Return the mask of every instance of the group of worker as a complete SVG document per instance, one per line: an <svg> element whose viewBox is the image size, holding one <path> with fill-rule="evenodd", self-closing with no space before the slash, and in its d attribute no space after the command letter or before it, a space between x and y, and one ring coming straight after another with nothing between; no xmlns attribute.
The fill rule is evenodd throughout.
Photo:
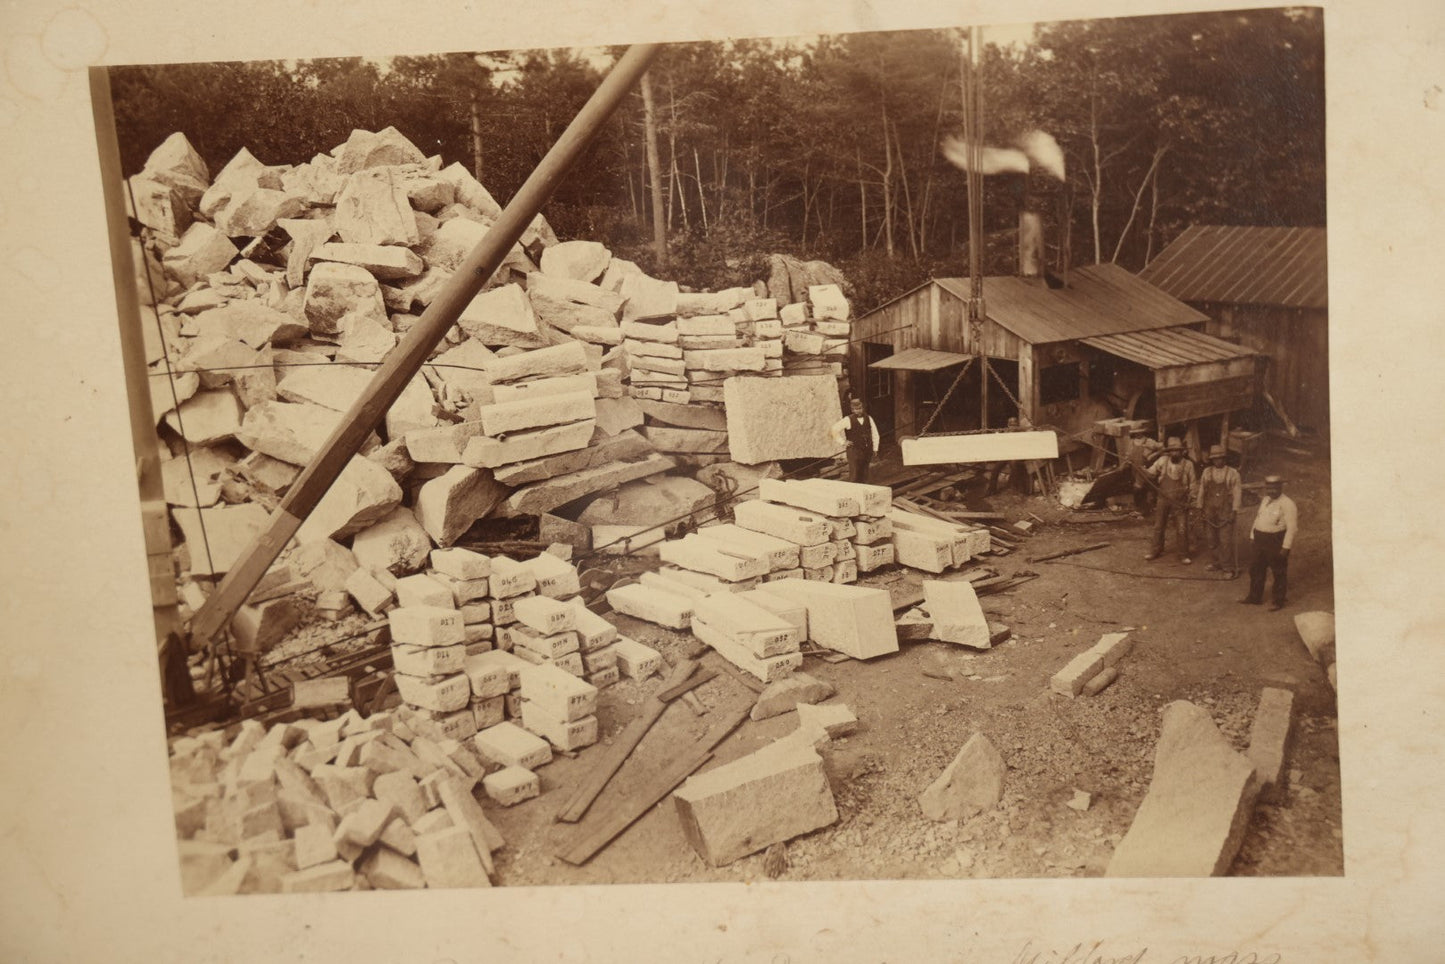
<svg viewBox="0 0 1445 964"><path fill-rule="evenodd" d="M1171 521L1177 529L1177 547L1182 564L1192 564L1190 513L1198 513L1213 560L1205 569L1224 572L1231 579L1238 575L1234 519L1241 512L1243 486L1239 471L1228 465L1226 448L1214 444L1208 452L1209 465L1200 473L1185 455L1185 447L1178 438L1170 438L1162 448L1139 426L1130 433L1134 444L1130 456L1137 472L1136 495L1146 496L1151 488L1155 497L1153 541L1145 560L1152 561L1162 556ZM1280 610L1286 602L1288 558L1298 529L1298 512L1294 501L1283 494L1283 477L1269 474L1264 480L1263 495L1249 534L1253 554L1249 566L1249 590L1241 604L1263 604L1267 578L1273 574L1269 610Z"/></svg>

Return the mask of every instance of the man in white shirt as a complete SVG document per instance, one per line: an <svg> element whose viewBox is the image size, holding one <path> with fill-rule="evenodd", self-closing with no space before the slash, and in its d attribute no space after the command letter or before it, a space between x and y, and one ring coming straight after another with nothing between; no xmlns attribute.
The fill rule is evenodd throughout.
<svg viewBox="0 0 1445 964"><path fill-rule="evenodd" d="M1268 609L1275 612L1285 605L1287 590L1287 563L1298 526L1298 511L1293 500L1282 494L1283 478L1278 475L1268 475L1264 481L1264 493L1250 535L1253 551L1250 567L1250 593L1239 602L1246 604L1262 604L1267 572L1273 572L1272 596Z"/></svg>
<svg viewBox="0 0 1445 964"><path fill-rule="evenodd" d="M869 466L880 444L879 432L873 420L864 413L862 401L854 397L850 402L850 413L831 427L830 434L835 442L844 447L849 467L849 477L852 482L867 483Z"/></svg>

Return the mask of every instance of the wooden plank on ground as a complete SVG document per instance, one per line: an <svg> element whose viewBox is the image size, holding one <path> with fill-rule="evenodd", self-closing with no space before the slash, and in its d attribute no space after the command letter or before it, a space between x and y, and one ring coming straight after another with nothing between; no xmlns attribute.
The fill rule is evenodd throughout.
<svg viewBox="0 0 1445 964"><path fill-rule="evenodd" d="M627 797L614 801L602 811L595 812L588 823L579 827L579 832L556 854L559 858L574 865L584 864L624 832L640 817L662 800L711 757L713 751L751 712L751 704L746 702L710 727L697 741L676 756L671 764Z"/></svg>
<svg viewBox="0 0 1445 964"><path fill-rule="evenodd" d="M691 674L686 678L656 694L656 698L664 702L668 702L679 697L684 696L697 687L715 678L718 674L715 669L709 668Z"/></svg>
<svg viewBox="0 0 1445 964"><path fill-rule="evenodd" d="M765 687L763 683L749 676L734 666L719 654L716 654L716 666L722 670L754 694L760 694Z"/></svg>
<svg viewBox="0 0 1445 964"><path fill-rule="evenodd" d="M696 660L684 660L675 666L664 680L664 689L651 699L642 715L634 719L582 780L557 816L558 821L577 823L665 710L672 696L663 696L671 689L684 684L693 676L699 665Z"/></svg>

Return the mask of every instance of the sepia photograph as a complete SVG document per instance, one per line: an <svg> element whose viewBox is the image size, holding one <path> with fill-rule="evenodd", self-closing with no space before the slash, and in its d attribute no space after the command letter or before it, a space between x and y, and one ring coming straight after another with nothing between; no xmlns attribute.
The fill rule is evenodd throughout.
<svg viewBox="0 0 1445 964"><path fill-rule="evenodd" d="M93 71L115 256L132 262L117 292L151 578L182 892L191 895L572 884L1027 877L1326 876L1343 874L1332 576L1323 16L1318 8L1277 9L656 45L113 67Z"/></svg>
<svg viewBox="0 0 1445 964"><path fill-rule="evenodd" d="M3 572L0 959L41 962L693 962L701 964L1273 964L1434 961L1442 938L1441 736L1440 455L1429 442L1445 342L1435 251L1445 199L1445 9L1424 0L1254 0L936 0L444 3L387 0L115 5L29 0L0 12L0 290L5 291Z"/></svg>

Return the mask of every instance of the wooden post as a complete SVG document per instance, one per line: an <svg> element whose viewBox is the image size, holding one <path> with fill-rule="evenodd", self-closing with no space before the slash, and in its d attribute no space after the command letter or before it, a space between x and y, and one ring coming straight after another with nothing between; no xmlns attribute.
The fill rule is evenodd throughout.
<svg viewBox="0 0 1445 964"><path fill-rule="evenodd" d="M192 631L196 638L208 639L224 628L278 555L429 356L464 309L490 279L567 172L659 52L659 44L634 45L622 57L439 294L377 370L367 388L347 412L311 463L301 472L270 518L266 528L240 557L193 620Z"/></svg>
<svg viewBox="0 0 1445 964"><path fill-rule="evenodd" d="M1020 414L1027 419L1030 424L1035 426L1039 425L1038 414L1038 394L1035 346L1026 343L1021 346L1019 357L1019 400L1024 410Z"/></svg>
<svg viewBox="0 0 1445 964"><path fill-rule="evenodd" d="M93 113L95 121L119 327L121 355L126 381L131 434L142 513L142 528L152 591L153 613L157 643L161 643L173 632L179 633L181 624L171 560L172 549L159 458L144 344L143 326L124 197L125 187L107 67L91 67L89 73Z"/></svg>

